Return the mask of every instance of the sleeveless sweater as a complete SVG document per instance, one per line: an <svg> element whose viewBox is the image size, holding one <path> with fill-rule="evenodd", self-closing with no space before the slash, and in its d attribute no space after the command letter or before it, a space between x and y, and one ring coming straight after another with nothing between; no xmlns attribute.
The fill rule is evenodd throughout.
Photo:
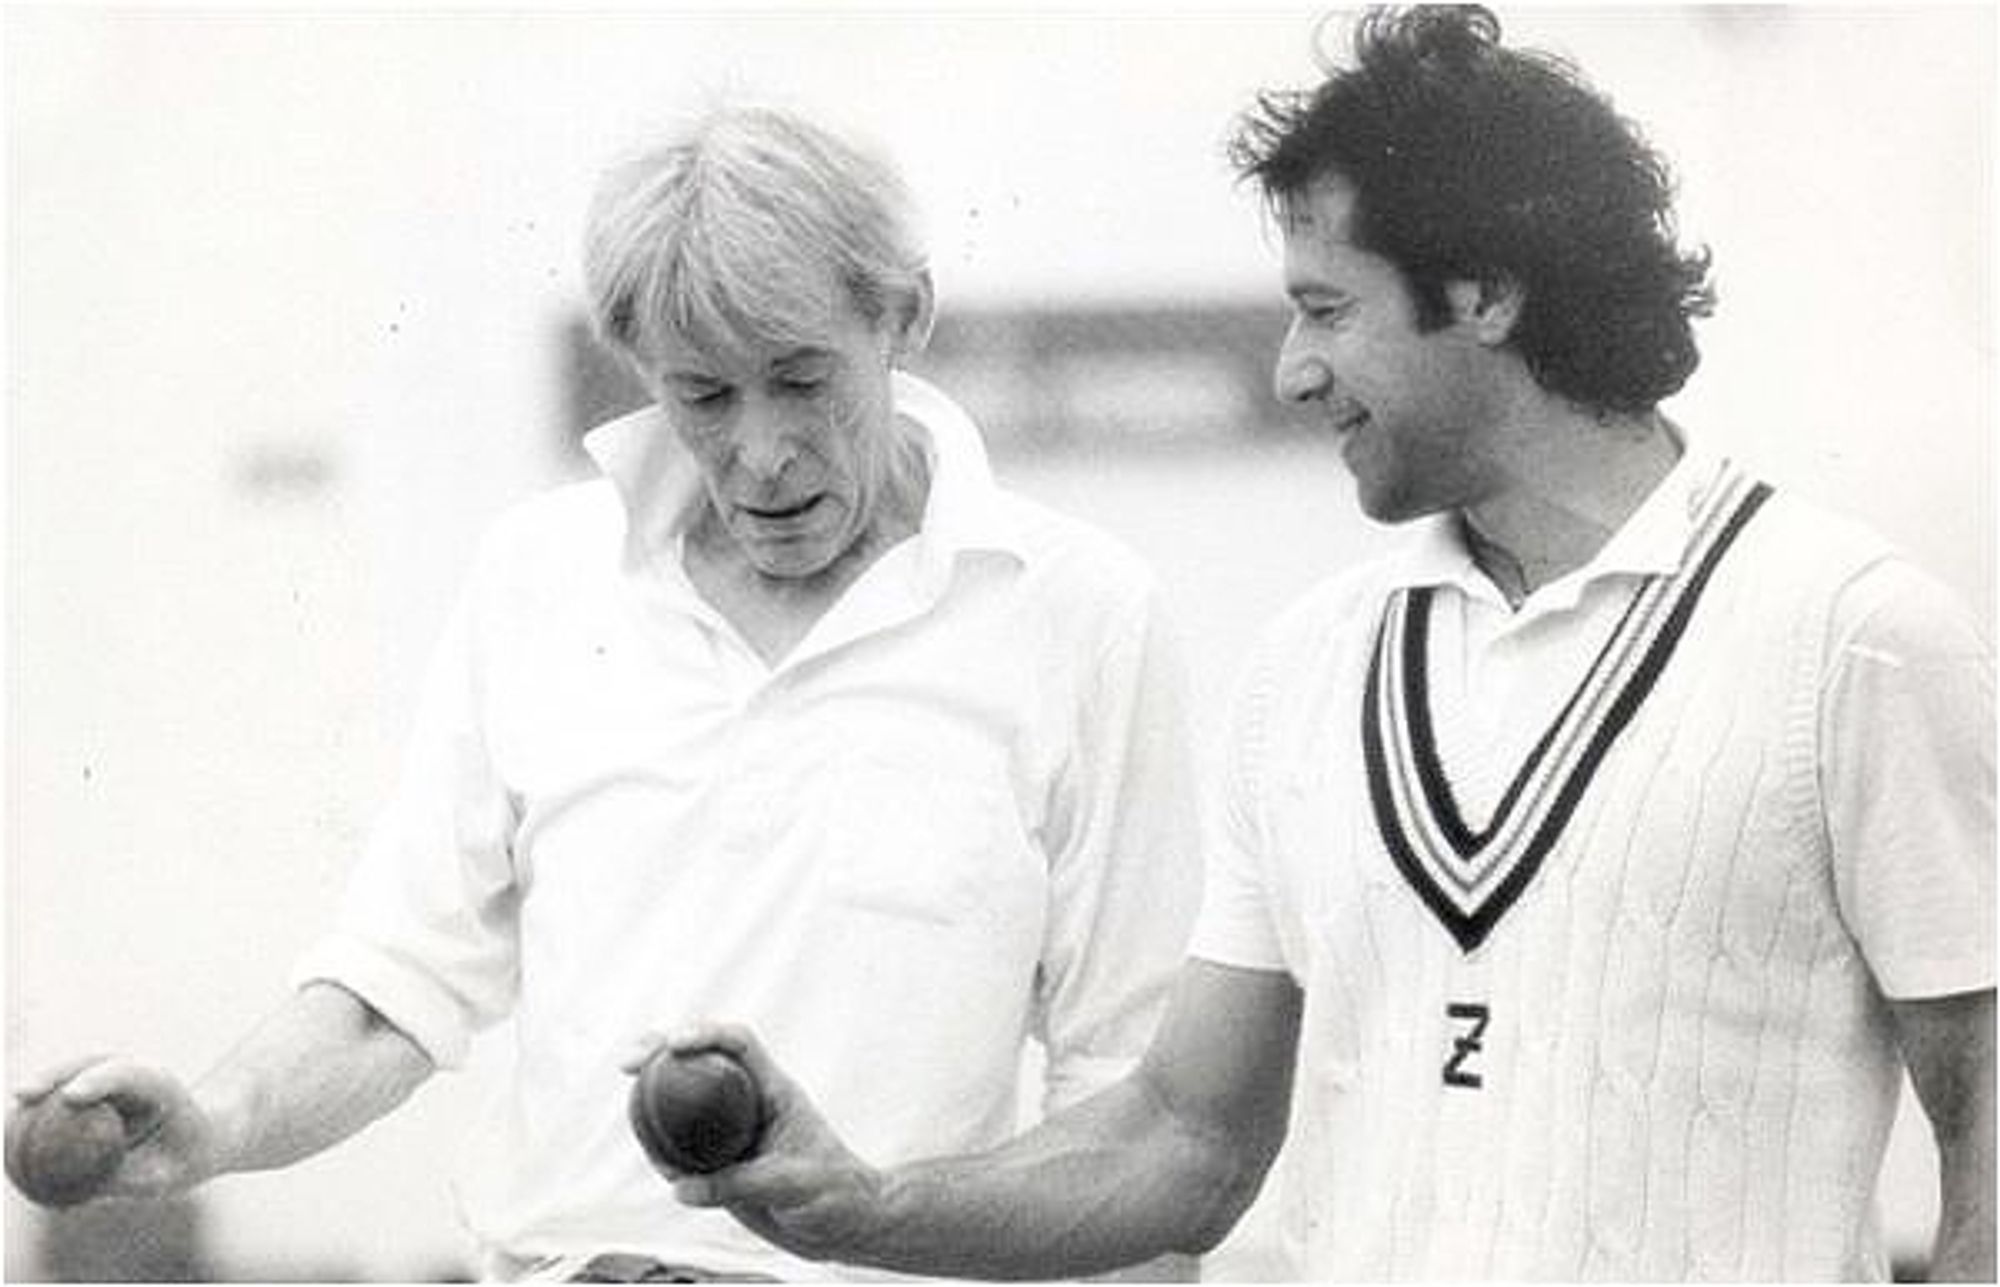
<svg viewBox="0 0 2000 1287"><path fill-rule="evenodd" d="M1458 819L1424 722L1421 593L1350 576L1291 612L1246 681L1234 768L1262 859L1277 942L1306 996L1291 1146L1292 1231L1311 1278L1846 1279L1885 1277L1872 1194L1897 1101L1899 1069L1885 1003L1837 906L1820 789L1817 732L1837 592L1888 548L1862 529L1741 481L1697 545L1725 538L1677 623L1672 593L1604 657L1482 834ZM1686 601L1695 559L1676 580Z"/></svg>

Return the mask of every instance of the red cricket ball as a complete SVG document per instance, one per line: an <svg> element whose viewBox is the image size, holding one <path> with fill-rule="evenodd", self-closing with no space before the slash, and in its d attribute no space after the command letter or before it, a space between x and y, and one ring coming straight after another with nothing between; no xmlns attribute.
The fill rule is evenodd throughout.
<svg viewBox="0 0 2000 1287"><path fill-rule="evenodd" d="M74 1107L53 1093L33 1103L17 1105L7 1120L5 1135L5 1170L20 1192L38 1204L50 1207L70 1207L96 1196L119 1166L127 1150L123 1119L115 1107L105 1101Z"/></svg>
<svg viewBox="0 0 2000 1287"><path fill-rule="evenodd" d="M712 1049L680 1054L663 1047L648 1058L635 1079L628 1105L632 1127L646 1153L657 1166L679 1173L708 1173L742 1160L755 1152L763 1127L762 1097L754 1078L738 1060L723 1051Z"/></svg>

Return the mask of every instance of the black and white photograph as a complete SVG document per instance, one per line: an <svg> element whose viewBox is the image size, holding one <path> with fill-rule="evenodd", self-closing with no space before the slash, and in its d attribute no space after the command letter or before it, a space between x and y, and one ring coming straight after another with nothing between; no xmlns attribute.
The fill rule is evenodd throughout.
<svg viewBox="0 0 2000 1287"><path fill-rule="evenodd" d="M1995 1280L1995 307L2000 8L1993 5L594 5L170 3L0 5L5 283L4 1266L6 1282Z"/></svg>

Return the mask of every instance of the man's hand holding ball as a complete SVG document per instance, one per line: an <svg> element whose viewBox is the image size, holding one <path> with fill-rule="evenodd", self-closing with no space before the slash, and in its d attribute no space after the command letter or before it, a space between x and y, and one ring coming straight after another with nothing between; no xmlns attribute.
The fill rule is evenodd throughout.
<svg viewBox="0 0 2000 1287"><path fill-rule="evenodd" d="M663 1039L651 1035L622 1067L635 1078L628 1107L636 1136L655 1167L673 1183L677 1198L689 1206L723 1208L757 1234L806 1259L865 1261L869 1235L881 1222L882 1176L848 1150L804 1093L746 1029L720 1025L696 1027Z"/></svg>

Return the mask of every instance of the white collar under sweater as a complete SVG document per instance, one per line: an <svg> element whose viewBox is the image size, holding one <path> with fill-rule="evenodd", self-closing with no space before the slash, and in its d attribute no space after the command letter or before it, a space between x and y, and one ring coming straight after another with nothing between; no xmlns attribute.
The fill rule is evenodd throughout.
<svg viewBox="0 0 2000 1287"><path fill-rule="evenodd" d="M1576 609L1589 585L1603 578L1671 573L1679 569L1688 550L1700 504L1725 462L1722 457L1689 440L1677 426L1672 431L1682 450L1680 459L1588 562L1535 589L1514 612L1517 624L1545 614ZM1388 589L1431 585L1455 587L1471 599L1502 604L1498 590L1475 563L1464 542L1456 514L1426 519L1391 569Z"/></svg>

